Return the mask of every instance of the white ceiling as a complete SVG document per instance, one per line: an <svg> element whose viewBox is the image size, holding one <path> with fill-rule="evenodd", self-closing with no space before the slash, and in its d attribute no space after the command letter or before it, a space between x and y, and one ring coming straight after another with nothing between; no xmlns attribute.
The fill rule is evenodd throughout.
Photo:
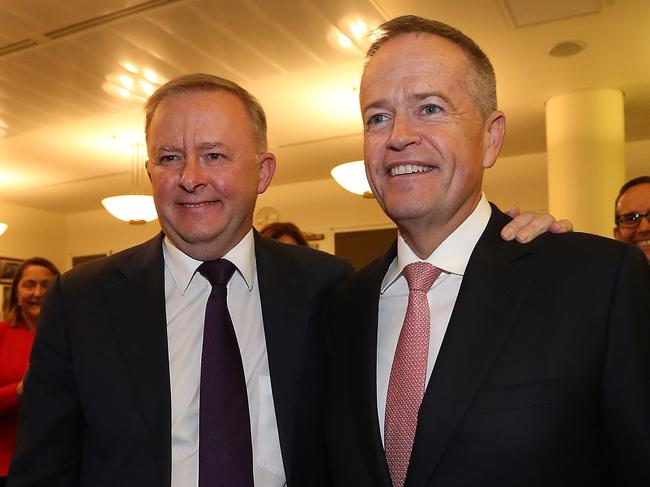
<svg viewBox="0 0 650 487"><path fill-rule="evenodd" d="M554 94L594 87L618 88L625 92L626 140L650 140L650 0L369 0L66 0L3 0L0 15L0 128L5 124L7 133L0 141L0 200L58 212L76 212L99 208L102 197L129 191L129 142L142 134L142 100L124 100L101 89L108 75L119 71L125 62L155 71L165 79L189 72L209 72L234 80L258 96L268 114L270 145L280 161L274 185L328 178L333 164L361 158L361 126L358 115L357 88L365 48L361 43L347 52L327 40L335 28L346 32L348 20L361 17L371 26L397 15L416 14L448 22L473 37L491 58L497 72L499 105L507 114L508 134L503 156L545 151L544 102ZM574 57L552 58L545 53L552 44L570 39L586 42L587 49ZM650 159L634 169L650 174ZM543 179L532 184L546 185Z"/></svg>

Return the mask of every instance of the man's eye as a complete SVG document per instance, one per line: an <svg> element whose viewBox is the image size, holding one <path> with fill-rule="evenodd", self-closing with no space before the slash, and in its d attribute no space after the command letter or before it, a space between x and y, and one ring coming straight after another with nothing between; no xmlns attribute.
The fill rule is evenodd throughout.
<svg viewBox="0 0 650 487"><path fill-rule="evenodd" d="M633 212L635 213L629 213L621 216L621 220L628 222L634 222L641 218L641 214L637 212Z"/></svg>
<svg viewBox="0 0 650 487"><path fill-rule="evenodd" d="M375 125L381 123L386 120L386 116L383 114L376 114L369 117L367 123L369 125Z"/></svg>
<svg viewBox="0 0 650 487"><path fill-rule="evenodd" d="M430 115L438 113L441 109L439 106L435 105L427 105L423 108L423 112L428 115Z"/></svg>
<svg viewBox="0 0 650 487"><path fill-rule="evenodd" d="M224 157L223 154L219 153L209 153L208 155L207 153L207 158L211 160L218 160L223 158Z"/></svg>
<svg viewBox="0 0 650 487"><path fill-rule="evenodd" d="M173 162L179 159L177 155L166 155L159 157L158 162L160 164L168 164Z"/></svg>

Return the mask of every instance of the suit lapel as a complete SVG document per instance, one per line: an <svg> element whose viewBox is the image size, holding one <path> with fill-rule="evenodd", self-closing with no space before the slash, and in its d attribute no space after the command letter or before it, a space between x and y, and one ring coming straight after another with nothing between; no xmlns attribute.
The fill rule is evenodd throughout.
<svg viewBox="0 0 650 487"><path fill-rule="evenodd" d="M391 481L380 433L377 409L377 390L376 385L378 309L381 283L391 263L396 255L396 241L389 251L381 258L362 271L356 276L362 283L357 287L358 294L350 298L349 302L355 303L349 310L350 318L348 322L351 330L357 331L351 333L349 379L348 383L350 387L349 394L351 406L353 410L358 439L369 471L373 477L373 485L391 487Z"/></svg>
<svg viewBox="0 0 650 487"><path fill-rule="evenodd" d="M435 471L458 424L491 366L507 336L521 305L527 284L526 274L519 272L512 262L528 252L530 248L514 243L507 243L501 240L498 232L509 220L493 206L493 214L484 233L472 253L446 333L420 409L418 425L406 483L411 487L427 485Z"/></svg>
<svg viewBox="0 0 650 487"><path fill-rule="evenodd" d="M111 322L116 334L124 361L130 373L132 391L135 396L143 418L149 430L159 469L160 485L170 485L171 455L171 395L170 388L164 286L164 265L162 253L162 234L126 254L116 265L117 270L124 275L123 279L108 286L106 290L108 298Z"/></svg>
<svg viewBox="0 0 650 487"><path fill-rule="evenodd" d="M308 325L307 321L296 317L303 316L298 310L302 305L300 297L302 296L300 281L297 277L292 255L270 244L255 231L255 247L258 284L260 296L267 352L271 377L272 391L283 460L287 479L291 478L292 460L294 456L293 448L298 382L299 384L305 335Z"/></svg>

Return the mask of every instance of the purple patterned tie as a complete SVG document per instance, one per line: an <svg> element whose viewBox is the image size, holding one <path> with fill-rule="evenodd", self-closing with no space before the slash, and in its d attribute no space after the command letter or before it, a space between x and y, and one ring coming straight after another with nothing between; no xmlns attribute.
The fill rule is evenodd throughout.
<svg viewBox="0 0 650 487"><path fill-rule="evenodd" d="M388 388L384 427L385 451L393 487L402 487L406 477L416 430L419 408L424 395L429 345L430 327L430 314L427 293L442 271L426 262L416 262L405 266L404 272L409 288L408 304L392 365Z"/></svg>
<svg viewBox="0 0 650 487"><path fill-rule="evenodd" d="M200 392L199 439L199 487L253 487L253 467L250 422L245 377L239 347L227 305L227 284L236 269L232 262L222 259L202 263L197 270L213 285L206 308L202 350Z"/></svg>

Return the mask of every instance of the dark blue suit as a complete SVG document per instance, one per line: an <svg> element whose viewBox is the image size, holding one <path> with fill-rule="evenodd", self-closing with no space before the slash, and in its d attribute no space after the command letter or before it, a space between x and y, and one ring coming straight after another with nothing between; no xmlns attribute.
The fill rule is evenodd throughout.
<svg viewBox="0 0 650 487"><path fill-rule="evenodd" d="M650 272L644 256L632 246L585 234L543 235L526 245L501 240L499 233L509 218L494 208L492 216L470 259L444 339L421 406L411 460L406 481L406 487L563 486L650 485ZM390 479L378 426L376 380L377 320L380 284L397 251L395 247L341 286L333 296L330 313L333 357L328 412L328 446L335 486L390 487Z"/></svg>
<svg viewBox="0 0 650 487"><path fill-rule="evenodd" d="M170 485L171 459L171 401L166 327L162 235L145 243L104 259L73 269L53 282L42 311L21 411L21 427L10 478L11 486L166 487ZM322 430L323 402L323 348L322 307L328 292L352 271L347 262L325 253L278 243L255 233L255 247L260 295L271 379L282 457L289 486L328 485Z"/></svg>

